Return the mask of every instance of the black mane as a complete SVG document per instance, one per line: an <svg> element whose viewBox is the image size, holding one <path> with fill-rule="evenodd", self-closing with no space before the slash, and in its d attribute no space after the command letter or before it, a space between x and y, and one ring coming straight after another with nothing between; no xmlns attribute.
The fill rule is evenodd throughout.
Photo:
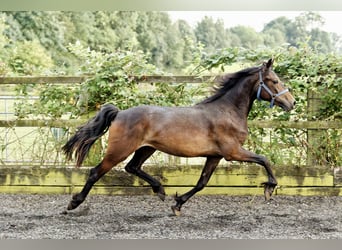
<svg viewBox="0 0 342 250"><path fill-rule="evenodd" d="M224 95L229 91L230 91L235 88L234 87L238 85L238 84L241 80L242 79L254 74L260 70L260 67L253 67L245 69L234 73L227 74L222 76L218 81L219 84L213 88L214 90L214 94L201 102L199 103L202 104L210 103L218 99Z"/></svg>

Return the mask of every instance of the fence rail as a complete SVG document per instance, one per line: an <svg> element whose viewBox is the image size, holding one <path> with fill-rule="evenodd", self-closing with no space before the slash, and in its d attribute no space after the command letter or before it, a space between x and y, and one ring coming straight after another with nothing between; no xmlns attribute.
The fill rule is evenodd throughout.
<svg viewBox="0 0 342 250"><path fill-rule="evenodd" d="M276 121L278 122L270 121L249 121L249 125L258 128L285 128L283 127L301 129L340 129L342 126L342 121L338 120L328 121ZM81 83L87 80L91 76L21 76L19 77L0 77L0 85L15 84L31 84L35 83L40 84L50 83L59 84L64 84ZM180 83L196 83L215 82L218 76L163 76L153 75L151 76L132 76L131 78L136 80L138 82L144 83L157 82ZM85 122L81 120L31 120L0 120L0 127L16 126L19 127L31 127L47 125L57 127L63 127L64 124L73 125Z"/></svg>
<svg viewBox="0 0 342 250"><path fill-rule="evenodd" d="M247 125L256 128L283 128L306 129L342 129L342 120L324 121L283 121L261 120L250 120ZM72 120L66 120L60 119L62 120L0 120L0 127L40 127L47 126L59 128L75 126L82 124L87 121L86 119Z"/></svg>
<svg viewBox="0 0 342 250"><path fill-rule="evenodd" d="M91 76L31 76L23 76L21 77L0 77L0 85L13 84L31 84L35 83L39 84L50 83L69 84L74 83L79 83L83 82ZM137 80L135 81L143 83L156 82L164 82L185 83L183 82L190 83L195 83L212 82L216 80L216 76L199 76L201 77L195 76L162 76L152 75L150 76L131 76L132 80ZM113 80L117 79L114 76Z"/></svg>

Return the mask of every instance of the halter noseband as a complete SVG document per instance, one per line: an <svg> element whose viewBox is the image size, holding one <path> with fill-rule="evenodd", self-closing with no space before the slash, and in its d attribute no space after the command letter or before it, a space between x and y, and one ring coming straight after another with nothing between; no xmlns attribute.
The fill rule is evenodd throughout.
<svg viewBox="0 0 342 250"><path fill-rule="evenodd" d="M284 89L284 90L276 94L271 91L264 82L262 78L262 74L260 69L259 74L259 86L257 92L257 98L260 102L262 100L260 94L261 96L261 91L263 87L265 90L271 97L272 98L270 102L270 107L271 109L274 105L275 98L279 97L279 96L284 94L289 91L288 89Z"/></svg>

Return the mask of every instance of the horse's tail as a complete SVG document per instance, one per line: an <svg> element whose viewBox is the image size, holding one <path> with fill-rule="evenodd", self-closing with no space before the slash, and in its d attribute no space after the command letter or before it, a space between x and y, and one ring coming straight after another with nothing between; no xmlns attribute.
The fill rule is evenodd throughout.
<svg viewBox="0 0 342 250"><path fill-rule="evenodd" d="M97 139L107 132L112 122L118 114L119 110L118 108L111 104L107 104L102 106L99 112L90 120L84 125L80 126L75 134L68 141L62 148L62 149L66 155L68 160L72 160L73 153L75 154L76 162L77 167L81 166L91 147Z"/></svg>

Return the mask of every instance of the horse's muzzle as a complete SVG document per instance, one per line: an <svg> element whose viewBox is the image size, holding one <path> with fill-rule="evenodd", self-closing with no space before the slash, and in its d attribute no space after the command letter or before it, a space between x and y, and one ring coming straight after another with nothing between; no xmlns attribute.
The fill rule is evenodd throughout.
<svg viewBox="0 0 342 250"><path fill-rule="evenodd" d="M293 109L294 109L296 102L295 100L291 102L286 101L286 102L279 103L279 105L278 106L282 108L284 111L288 112L292 110Z"/></svg>

